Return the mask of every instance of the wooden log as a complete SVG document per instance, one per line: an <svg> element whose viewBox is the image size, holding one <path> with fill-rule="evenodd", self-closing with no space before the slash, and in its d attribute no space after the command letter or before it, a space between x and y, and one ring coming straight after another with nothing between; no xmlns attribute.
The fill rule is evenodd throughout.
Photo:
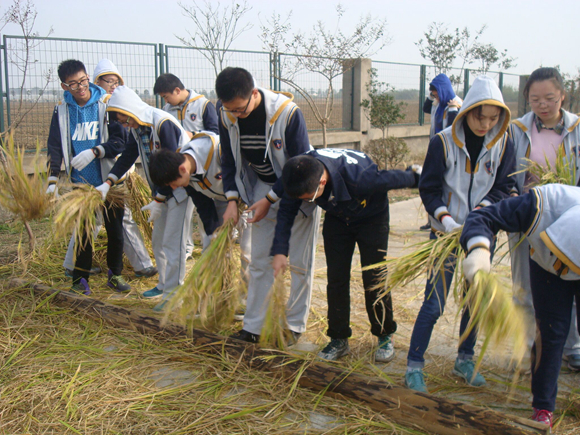
<svg viewBox="0 0 580 435"><path fill-rule="evenodd" d="M409 389L389 384L383 380L349 372L328 364L302 360L291 354L264 349L254 345L195 329L191 338L195 345L210 351L243 361L250 368L267 371L291 379L301 372L298 385L336 397L346 397L364 403L372 409L383 414L392 421L403 426L441 435L471 435L496 434L509 435L549 434L549 428L545 425L526 419L427 394L419 393ZM40 297L52 296L54 303L82 312L91 317L102 319L115 326L168 338L186 336L186 329L174 324L161 325L160 319L141 313L70 292L55 290L41 284L29 284L21 279L13 279L9 286L31 289Z"/></svg>

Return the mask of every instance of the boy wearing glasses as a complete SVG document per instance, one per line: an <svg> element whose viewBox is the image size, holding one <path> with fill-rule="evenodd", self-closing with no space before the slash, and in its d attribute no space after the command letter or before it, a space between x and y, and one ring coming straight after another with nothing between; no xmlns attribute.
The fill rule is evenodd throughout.
<svg viewBox="0 0 580 435"><path fill-rule="evenodd" d="M101 192L107 206L106 195L107 191L101 187L115 161L115 157L124 149L123 128L118 122L107 123L105 98L107 94L104 90L91 83L84 64L77 60L65 60L58 66L58 73L64 93L64 102L56 106L52 117L47 144L50 167L49 185L46 193L56 193L58 177L63 160L66 172L72 183L84 183L93 185ZM129 291L130 287L122 277L123 228L122 224L124 212L123 208L109 208L103 217L108 239L107 255L108 273L108 286L119 292ZM92 245L89 240L84 246L77 247L76 262L74 266L72 290L87 295L91 293L88 282L92 263Z"/></svg>
<svg viewBox="0 0 580 435"><path fill-rule="evenodd" d="M385 259L388 244L389 224L388 190L417 186L422 167L414 165L405 171L395 170L379 170L375 163L364 153L352 150L322 149L289 159L284 166L281 178L285 192L278 212L275 236L271 251L275 276L286 268L288 252L292 248L291 229L302 202L314 203L326 211L322 232L327 266L328 336L332 339L318 355L322 359L334 361L350 352L348 338L353 334L350 325L350 273L355 244L359 247L362 267L378 263ZM392 301L390 293L379 299L381 288L377 288L386 270L381 267L362 272L365 295L365 304L371 327L371 333L378 337L379 346L375 353L375 362L390 362L395 355L391 337L397 326L393 318Z"/></svg>
<svg viewBox="0 0 580 435"><path fill-rule="evenodd" d="M303 115L288 93L279 93L256 87L250 73L242 68L226 68L216 78L216 93L221 102L219 127L222 150L222 163L223 185L228 204L222 220L233 219L237 223L239 217L237 204L240 200L249 205L255 216L247 221L250 225L251 253L247 301L242 330L232 337L249 342L258 342L266 311L268 298L274 278L269 252L273 239L279 200L283 192L281 180L282 169L287 159L311 150ZM287 324L295 340L305 331L309 311L313 274L313 265L319 219L319 213L314 204L303 203L299 217L292 227L290 258L292 281L287 307Z"/></svg>

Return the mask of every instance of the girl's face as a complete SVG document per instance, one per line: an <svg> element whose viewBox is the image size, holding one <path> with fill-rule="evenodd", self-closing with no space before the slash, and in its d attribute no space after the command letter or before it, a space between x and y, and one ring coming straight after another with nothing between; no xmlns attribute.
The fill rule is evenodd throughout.
<svg viewBox="0 0 580 435"><path fill-rule="evenodd" d="M477 136L482 137L486 135L498 122L501 114L501 110L499 107L490 105L483 105L480 112L477 108L470 111L467 115L467 122L469 127Z"/></svg>
<svg viewBox="0 0 580 435"><path fill-rule="evenodd" d="M552 80L535 81L530 87L529 92L529 102L534 113L539 117L541 121L549 127L553 127L560 120L560 110L565 96Z"/></svg>

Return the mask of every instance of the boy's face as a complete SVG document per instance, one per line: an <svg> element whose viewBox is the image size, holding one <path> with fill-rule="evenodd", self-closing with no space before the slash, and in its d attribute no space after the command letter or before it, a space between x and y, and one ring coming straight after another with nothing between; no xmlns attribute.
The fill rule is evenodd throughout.
<svg viewBox="0 0 580 435"><path fill-rule="evenodd" d="M184 102L188 95L187 90L182 90L178 88L175 88L172 93L166 92L158 94L164 99L165 103L174 106L178 106Z"/></svg>
<svg viewBox="0 0 580 435"><path fill-rule="evenodd" d="M112 94L116 88L120 85L119 77L114 74L108 74L98 77L96 84L105 90L108 94Z"/></svg>
<svg viewBox="0 0 580 435"><path fill-rule="evenodd" d="M169 183L169 186L173 189L175 189L179 187L187 187L189 184L190 180L190 176L189 172L186 168L183 164L179 166L179 177L175 180Z"/></svg>
<svg viewBox="0 0 580 435"><path fill-rule="evenodd" d="M117 119L121 124L125 125L125 124L129 126L130 128L134 128L135 129L139 127L139 123L138 123L132 118L125 114L119 112L115 112L117 115Z"/></svg>
<svg viewBox="0 0 580 435"><path fill-rule="evenodd" d="M90 100L91 94L89 87L90 79L86 72L82 70L67 77L65 81L61 83L61 88L65 91L69 91L79 106L83 106Z"/></svg>
<svg viewBox="0 0 580 435"><path fill-rule="evenodd" d="M222 102L223 109L227 112L236 117L243 119L248 117L252 112L256 106L256 102L260 103L257 99L257 95L259 95L259 91L256 89L254 89L248 98L237 97L230 101L226 102Z"/></svg>

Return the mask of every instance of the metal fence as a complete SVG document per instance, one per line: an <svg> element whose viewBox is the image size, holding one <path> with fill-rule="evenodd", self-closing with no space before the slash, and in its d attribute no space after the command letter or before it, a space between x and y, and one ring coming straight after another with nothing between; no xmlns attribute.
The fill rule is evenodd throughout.
<svg viewBox="0 0 580 435"><path fill-rule="evenodd" d="M146 103L161 107L164 102L152 94L156 77L163 72L171 72L180 78L186 86L216 101L214 86L216 71L208 58L209 50L188 47L149 43L59 38L33 38L28 42L21 36L3 35L0 55L0 122L0 132L19 121L15 134L16 142L30 148L46 141L54 105L61 100L63 92L56 71L60 62L70 58L80 59L84 62L91 77L95 66L103 58L110 59L119 69L127 85L136 91ZM240 66L252 72L258 86L293 93L304 114L309 131L321 130L321 126L315 115L316 109L324 115L329 85L328 79L317 73L305 71L292 72L298 56L290 54L231 50L226 53L223 64ZM399 123L410 124L429 123L429 115L422 114L422 106L429 83L436 74L432 66L373 61L372 66L377 70L378 80L393 86L396 100L405 103L405 117ZM343 96L343 76L339 74L332 79L333 106L327 130L341 130L351 128L352 119L343 119L343 107L350 107L350 115L359 103L354 101L352 91ZM500 87L510 91L506 103L517 111L517 94L520 76L498 73L487 73L496 79ZM476 75L474 71L454 70L450 73L457 76L456 89L459 96L463 95ZM308 104L302 95L286 82L290 79L312 97L316 108Z"/></svg>

